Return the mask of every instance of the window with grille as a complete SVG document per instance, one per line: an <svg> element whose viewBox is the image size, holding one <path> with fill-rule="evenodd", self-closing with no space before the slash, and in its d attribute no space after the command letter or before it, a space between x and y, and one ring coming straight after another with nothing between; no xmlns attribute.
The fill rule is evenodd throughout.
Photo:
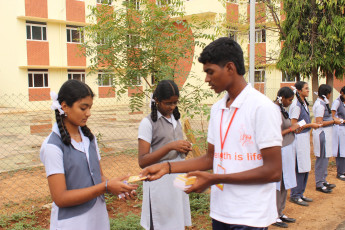
<svg viewBox="0 0 345 230"><path fill-rule="evenodd" d="M76 70L77 71L73 70L69 70L68 73L68 80L71 80L72 79L81 81L85 83L85 71L81 70L80 71Z"/></svg>
<svg viewBox="0 0 345 230"><path fill-rule="evenodd" d="M110 87L108 86L113 86L114 82L114 75L112 74L101 72L99 72L98 75L98 85L101 86L105 86Z"/></svg>
<svg viewBox="0 0 345 230"><path fill-rule="evenodd" d="M285 72L287 71L282 71L282 82L296 82L296 76L289 75Z"/></svg>
<svg viewBox="0 0 345 230"><path fill-rule="evenodd" d="M36 22L31 21L27 21L26 24L26 28L27 40L39 40L46 41L47 39L47 30L46 23Z"/></svg>
<svg viewBox="0 0 345 230"><path fill-rule="evenodd" d="M82 43L84 41L84 37L82 31L80 31L80 27L75 27L69 26L66 28L67 36L67 42L70 43Z"/></svg>
<svg viewBox="0 0 345 230"><path fill-rule="evenodd" d="M106 4L111 5L112 4L112 0L97 0L97 3L102 4Z"/></svg>
<svg viewBox="0 0 345 230"><path fill-rule="evenodd" d="M255 83L264 83L265 81L265 69L255 69L254 78Z"/></svg>
<svg viewBox="0 0 345 230"><path fill-rule="evenodd" d="M171 5L173 2L173 0L157 0L157 5L160 6L164 6Z"/></svg>
<svg viewBox="0 0 345 230"><path fill-rule="evenodd" d="M46 70L29 70L28 73L28 84L29 88L45 88L49 87L48 70L44 69Z"/></svg>
<svg viewBox="0 0 345 230"><path fill-rule="evenodd" d="M261 43L266 42L266 29L260 29L256 28L255 31L255 43ZM250 34L249 36L249 42L250 40Z"/></svg>

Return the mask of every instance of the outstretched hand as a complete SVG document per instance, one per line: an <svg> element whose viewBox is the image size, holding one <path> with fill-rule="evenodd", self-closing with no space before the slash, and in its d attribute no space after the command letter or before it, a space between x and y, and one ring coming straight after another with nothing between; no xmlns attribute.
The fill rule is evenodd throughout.
<svg viewBox="0 0 345 230"><path fill-rule="evenodd" d="M124 176L112 179L111 178L108 182L107 188L109 192L115 195L124 194L126 199L130 198L133 199L136 194L135 189L137 189L138 185L134 184L127 184L123 182L129 178L129 174L128 176Z"/></svg>
<svg viewBox="0 0 345 230"><path fill-rule="evenodd" d="M196 176L197 177L195 183L188 189L185 192L188 194L192 192L201 193L205 191L206 189L212 185L212 174L208 172L202 171L194 171L196 172L191 172L187 174L187 177L194 176Z"/></svg>
<svg viewBox="0 0 345 230"><path fill-rule="evenodd" d="M156 180L160 178L164 175L169 173L169 167L168 163L164 162L164 163L155 164L147 167L143 169L143 170L140 175L142 177L147 176L147 180L151 181Z"/></svg>

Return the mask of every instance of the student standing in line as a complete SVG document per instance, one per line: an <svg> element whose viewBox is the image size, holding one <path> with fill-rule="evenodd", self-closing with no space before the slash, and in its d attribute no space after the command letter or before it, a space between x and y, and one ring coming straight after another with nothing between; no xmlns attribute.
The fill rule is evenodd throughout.
<svg viewBox="0 0 345 230"><path fill-rule="evenodd" d="M139 152L138 159L140 167L143 168L159 162L163 162L169 165L173 162L179 161L183 161L187 153L192 150L190 142L183 140L183 133L180 121L180 114L177 106L179 98L179 90L176 84L171 80L161 80L158 84L156 89L153 94L153 98L151 104L151 114L142 120L139 127L138 136L138 142ZM145 229L168 230L182 230L191 225L191 216L188 195L179 189L173 186L173 181L179 175L175 174L168 174L156 181L147 182L143 182L143 200L141 218L141 224Z"/></svg>
<svg viewBox="0 0 345 230"><path fill-rule="evenodd" d="M282 122L281 130L283 138L282 148L281 152L282 156L282 177L281 181L277 183L277 205L278 217L276 221L273 225L284 228L288 227L288 223L292 223L296 222L296 219L290 218L283 214L283 211L285 207L287 196L287 190L293 188L297 185L296 179L295 168L295 156L294 143L295 137L294 132L300 127L298 123L291 125L291 121L289 118L289 114L285 111L284 107L289 107L293 100L294 96L294 92L288 87L282 87L277 94L277 98L274 103L278 106L281 112Z"/></svg>
<svg viewBox="0 0 345 230"><path fill-rule="evenodd" d="M40 153L40 158L44 165L53 202L51 214L50 229L73 230L77 229L90 230L98 229L102 230L106 230L110 229L109 219L103 194L109 192L116 194L125 193L127 199L132 197L137 186L135 185L127 185L122 182L126 177L114 179L108 179L104 176L99 162L100 156L96 140L94 136L86 125L86 123L91 114L90 112L93 102L93 92L88 86L80 81L74 80L69 80L63 84L58 94L51 93L53 101L52 109L55 110L56 122L53 127L52 133L46 138L42 145Z"/></svg>
<svg viewBox="0 0 345 230"><path fill-rule="evenodd" d="M337 178L343 181L345 181L345 124L343 121L342 123L333 127L334 131L333 132L333 154L336 158L337 172ZM332 115L333 119L338 118L343 120L344 122L345 118L345 86L341 88L340 92L340 96L333 102L331 110L332 110Z"/></svg>
<svg viewBox="0 0 345 230"><path fill-rule="evenodd" d="M322 125L322 127L316 130L313 130L313 139L314 153L316 157L315 168L315 172L316 190L325 193L329 193L333 191L331 190L337 186L333 184L330 184L326 181L329 158L333 155L332 147L333 143L332 141L333 129L333 124L340 124L340 119L336 118L333 119L331 111L328 100L330 97L332 90L331 86L325 84L321 84L318 90L318 97L313 106L313 112L315 119L318 124Z"/></svg>
<svg viewBox="0 0 345 230"><path fill-rule="evenodd" d="M305 189L307 184L309 173L311 169L310 144L310 129L320 127L320 125L315 123L311 123L310 113L308 108L309 104L306 99L309 94L309 88L307 82L300 81L295 83L296 92L296 99L292 103L289 110L289 114L291 119L292 126L300 121L304 120L306 123L301 129L296 132L295 139L296 165L296 176L297 186L291 189L290 198L290 202L298 204L299 205L306 206L310 205L306 202L312 202L312 199L304 196Z"/></svg>
<svg viewBox="0 0 345 230"><path fill-rule="evenodd" d="M149 180L155 180L166 174L172 173L189 172L188 176L196 176L196 182L186 192L202 192L211 186L211 198L210 213L213 229L217 230L226 229L267 229L277 218L275 182L279 181L281 176L281 146L282 142L280 113L278 109L267 97L248 85L243 76L245 72L243 52L239 44L230 38L223 37L214 41L204 48L199 58L199 62L203 63L203 69L206 73L205 80L217 94L226 91L225 97L212 106L208 131L208 149L205 155L185 161L156 164L146 168L142 171L142 175L147 175ZM203 171L213 169L213 173Z"/></svg>

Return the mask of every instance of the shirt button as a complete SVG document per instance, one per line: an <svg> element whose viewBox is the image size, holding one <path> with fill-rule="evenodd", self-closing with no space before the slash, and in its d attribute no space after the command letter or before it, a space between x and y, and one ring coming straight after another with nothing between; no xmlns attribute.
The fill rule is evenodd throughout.
<svg viewBox="0 0 345 230"><path fill-rule="evenodd" d="M91 172L92 177L93 176L93 172Z"/></svg>

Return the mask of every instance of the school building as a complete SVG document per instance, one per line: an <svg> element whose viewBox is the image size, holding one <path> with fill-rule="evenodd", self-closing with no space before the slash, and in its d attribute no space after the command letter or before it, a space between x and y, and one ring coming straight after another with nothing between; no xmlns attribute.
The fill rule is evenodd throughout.
<svg viewBox="0 0 345 230"><path fill-rule="evenodd" d="M78 79L88 84L96 94L96 100L101 100L106 103L114 104L122 104L127 103L128 99L133 92L129 88L127 97L120 100L115 100L116 94L112 89L110 81L102 80L102 72L92 75L88 75L88 67L90 60L82 55L78 47L83 40L83 36L77 29L88 24L86 17L90 12L89 6L95 6L99 4L103 4L104 0L11 0L13 1L0 1L1 17L3 32L0 42L1 51L0 60L0 94L13 95L19 94L24 95L22 104L13 105L10 101L0 101L0 107L10 106L15 107L26 106L26 109L35 108L46 108L50 103L50 91L58 92L60 85L68 79ZM255 34L256 65L255 76L255 87L263 93L273 99L280 87L294 84L295 80L275 68L275 61L278 57L282 45L279 40L279 34L272 29L275 25L269 11L263 3L256 3L256 22L257 26ZM197 16L200 20L207 19L214 20L215 26L221 26L225 27L223 36L230 36L241 44L245 54L246 66L248 66L249 46L249 0L231 0L227 1L211 0L185 0L184 5L186 16ZM199 82L204 80L205 75L202 70L202 65L195 60L195 56L200 55L201 49L195 46L193 59L196 63L185 67L189 72L193 72L200 77ZM335 86L338 90L345 83L335 80ZM173 0L156 0L157 4L168 3ZM140 11L140 0L127 0L135 2ZM183 83L194 81L187 76ZM143 81L139 81L139 87L146 87ZM110 4L122 4L122 1L114 1ZM206 33L215 33L212 28ZM284 15L280 14L280 20L284 20ZM37 106L27 106L36 102Z"/></svg>

